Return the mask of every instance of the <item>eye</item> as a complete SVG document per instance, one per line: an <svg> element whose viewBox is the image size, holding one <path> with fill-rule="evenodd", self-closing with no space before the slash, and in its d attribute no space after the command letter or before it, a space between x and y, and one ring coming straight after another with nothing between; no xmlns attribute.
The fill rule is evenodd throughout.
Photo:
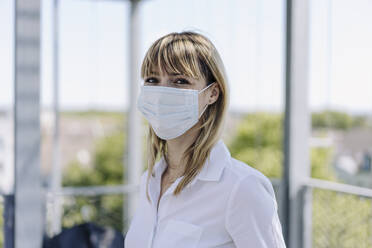
<svg viewBox="0 0 372 248"><path fill-rule="evenodd" d="M175 80L175 83L178 84L189 84L189 81L185 79L181 78L179 78Z"/></svg>
<svg viewBox="0 0 372 248"><path fill-rule="evenodd" d="M150 83L155 83L157 81L156 78L152 77L150 77L146 79L145 82Z"/></svg>

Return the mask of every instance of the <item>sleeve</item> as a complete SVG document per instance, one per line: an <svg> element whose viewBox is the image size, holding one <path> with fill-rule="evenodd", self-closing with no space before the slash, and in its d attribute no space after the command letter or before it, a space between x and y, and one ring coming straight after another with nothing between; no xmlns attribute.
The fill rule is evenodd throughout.
<svg viewBox="0 0 372 248"><path fill-rule="evenodd" d="M282 230L277 211L277 204L273 188L269 178L261 177L254 175L250 175L237 182L233 188L227 204L225 224L227 230L231 236L237 248L253 247L258 248L285 248L286 246L283 237Z"/></svg>

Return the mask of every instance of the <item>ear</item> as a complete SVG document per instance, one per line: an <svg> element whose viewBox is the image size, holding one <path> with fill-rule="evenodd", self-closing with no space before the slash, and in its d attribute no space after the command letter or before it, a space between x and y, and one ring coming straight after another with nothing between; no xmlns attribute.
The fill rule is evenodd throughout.
<svg viewBox="0 0 372 248"><path fill-rule="evenodd" d="M208 100L208 104L210 105L217 101L218 98L220 93L220 89L218 84L216 83L218 82L214 82L214 85L212 85L210 91L209 89Z"/></svg>

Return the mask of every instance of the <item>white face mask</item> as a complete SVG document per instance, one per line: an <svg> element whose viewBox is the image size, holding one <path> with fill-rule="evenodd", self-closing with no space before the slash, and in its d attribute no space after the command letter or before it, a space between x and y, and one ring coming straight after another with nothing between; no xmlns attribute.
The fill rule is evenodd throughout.
<svg viewBox="0 0 372 248"><path fill-rule="evenodd" d="M198 122L200 117L208 106L207 104L199 116L199 109L198 98L199 94L215 83L212 83L200 91L192 89L183 89L160 86L149 86L143 85L137 102L137 106L140 111L148 121L156 134L156 135L162 139L167 140L175 138L183 134Z"/></svg>

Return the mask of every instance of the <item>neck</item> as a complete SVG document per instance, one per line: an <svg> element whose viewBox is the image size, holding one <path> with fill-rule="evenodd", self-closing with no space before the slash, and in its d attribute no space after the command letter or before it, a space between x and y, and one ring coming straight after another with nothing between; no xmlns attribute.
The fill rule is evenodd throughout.
<svg viewBox="0 0 372 248"><path fill-rule="evenodd" d="M174 139L168 140L167 141L167 161L168 163L167 174L172 175L178 175L185 171L184 170L186 165L185 163L184 165L183 155L186 150L195 140L199 132L198 130L200 126L200 125L199 121L198 123L182 135Z"/></svg>

